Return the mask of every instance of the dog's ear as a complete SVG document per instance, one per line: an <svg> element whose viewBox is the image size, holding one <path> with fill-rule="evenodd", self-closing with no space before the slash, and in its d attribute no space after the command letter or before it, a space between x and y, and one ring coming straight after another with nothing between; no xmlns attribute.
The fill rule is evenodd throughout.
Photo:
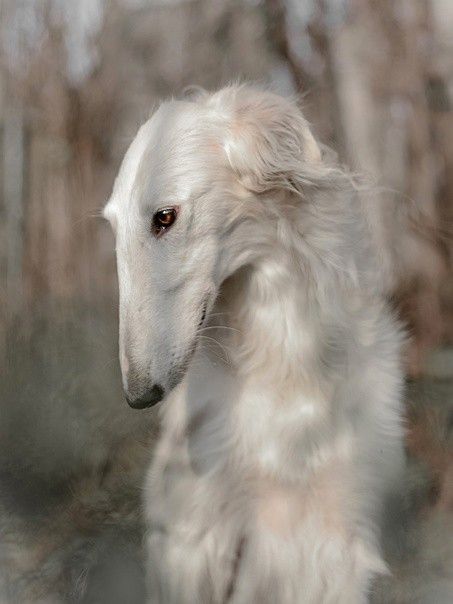
<svg viewBox="0 0 453 604"><path fill-rule="evenodd" d="M246 188L255 192L263 192L271 189L282 188L300 191L307 182L307 176L312 170L321 167L321 152L310 130L307 122L295 103L275 94L248 87L229 88L231 113L228 117L228 133L224 142L224 148L230 164L242 183Z"/></svg>

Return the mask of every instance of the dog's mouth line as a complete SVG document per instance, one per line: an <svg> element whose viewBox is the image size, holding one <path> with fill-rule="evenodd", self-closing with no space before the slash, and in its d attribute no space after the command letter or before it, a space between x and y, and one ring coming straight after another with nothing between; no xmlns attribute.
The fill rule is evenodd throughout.
<svg viewBox="0 0 453 604"><path fill-rule="evenodd" d="M187 352L183 361L174 374L174 376L171 382L171 390L177 386L184 378L189 368L192 359L196 351L198 344L198 332L204 325L208 313L209 299L207 295L202 304L201 309L200 318L193 341L189 347Z"/></svg>
<svg viewBox="0 0 453 604"><path fill-rule="evenodd" d="M200 321L199 321L197 329L200 329L203 325L205 321L207 315L208 301L208 297L206 297L202 305L202 309Z"/></svg>

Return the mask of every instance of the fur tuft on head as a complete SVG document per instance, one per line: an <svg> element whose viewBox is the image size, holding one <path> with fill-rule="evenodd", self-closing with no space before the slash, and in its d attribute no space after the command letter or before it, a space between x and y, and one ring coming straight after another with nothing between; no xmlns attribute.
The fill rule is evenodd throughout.
<svg viewBox="0 0 453 604"><path fill-rule="evenodd" d="M295 103L271 92L245 85L226 87L210 97L209 102L227 120L227 133L222 143L230 165L244 186L251 191L258 193L273 189L287 189L300 192L302 185L307 183L307 173L312 169L319 169L321 165L321 152L310 130L307 122ZM308 169L306 173L302 173L304 167Z"/></svg>

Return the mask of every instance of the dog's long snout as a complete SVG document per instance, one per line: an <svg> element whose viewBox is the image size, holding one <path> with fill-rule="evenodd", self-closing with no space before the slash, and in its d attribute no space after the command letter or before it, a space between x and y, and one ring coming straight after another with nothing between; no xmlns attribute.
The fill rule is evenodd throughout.
<svg viewBox="0 0 453 604"><path fill-rule="evenodd" d="M134 396L127 392L125 393L125 397L127 402L131 408L136 409L144 409L152 406L156 404L162 400L164 396L165 392L163 388L160 384L155 384L139 396Z"/></svg>

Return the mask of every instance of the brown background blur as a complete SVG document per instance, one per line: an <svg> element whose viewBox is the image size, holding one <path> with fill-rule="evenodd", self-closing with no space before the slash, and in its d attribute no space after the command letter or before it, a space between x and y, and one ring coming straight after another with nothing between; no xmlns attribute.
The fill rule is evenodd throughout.
<svg viewBox="0 0 453 604"><path fill-rule="evenodd" d="M1 135L1 270L7 281L1 291L2 337L18 319L32 330L36 312L54 318L68 307L95 310L116 304L116 288L111 235L96 217L111 190L115 171L137 128L161 97L180 94L186 85L197 84L210 89L240 78L273 85L279 92L301 94L303 108L319 139L337 151L342 161L372 177L378 188L373 219L377 238L382 242L383 258L394 270L394 292L402 304L417 346L410 360L412 373L422 370L421 352L453 339L451 265L451 227L453 212L453 3L449 0L185 0L83 0L75 3L68 0L7 0L2 4L1 25L0 117ZM417 239L408 229L405 206L416 205L426 228Z"/></svg>
<svg viewBox="0 0 453 604"><path fill-rule="evenodd" d="M113 236L98 214L110 193L120 160L137 129L161 98L180 94L188 84L214 88L235 80L252 80L286 94L297 94L318 139L338 152L341 161L367 176L374 185L370 221L389 275L389 296L402 313L412 339L407 351L408 377L417 379L414 400L422 393L423 410L409 405L410 431L407 445L433 472L436 503L453 509L453 457L444 428L451 419L450 403L453 392L453 281L452 277L453 173L453 1L447 0L3 0L0 11L0 257L0 350L3 368L0 378L0 480L6 509L23 506L35 513L60 493L70 479L106 466L128 438L147 440L141 433L153 420L139 417L122 402L116 351L117 292ZM437 426L432 435L427 424Z"/></svg>

